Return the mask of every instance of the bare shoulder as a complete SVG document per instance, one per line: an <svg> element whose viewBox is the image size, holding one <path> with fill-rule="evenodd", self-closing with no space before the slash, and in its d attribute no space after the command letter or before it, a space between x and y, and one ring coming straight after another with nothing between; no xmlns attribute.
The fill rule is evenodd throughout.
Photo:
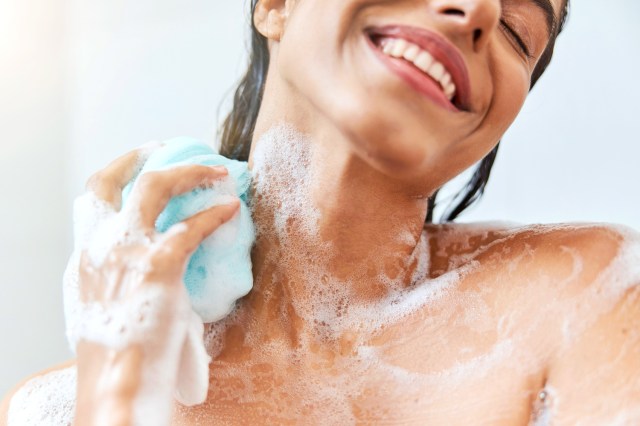
<svg viewBox="0 0 640 426"><path fill-rule="evenodd" d="M640 424L640 235L635 230L615 225L597 225L588 227L584 226L572 231L568 229L552 233L551 242L560 241L582 258L583 270L588 270L591 263L591 273L585 275L579 282L580 293L576 293L573 304L567 304L567 310L581 314L575 315L573 326L564 332L563 343L558 345L548 369L547 386L554 397L552 412L558 424L574 424L581 422L592 424Z"/></svg>
<svg viewBox="0 0 640 426"><path fill-rule="evenodd" d="M17 424L21 425L52 424L68 424L59 420L67 420L73 413L75 405L76 370L74 360L72 360L30 376L15 386L4 398L0 404L0 426Z"/></svg>
<svg viewBox="0 0 640 426"><path fill-rule="evenodd" d="M621 225L594 223L578 223L535 225L522 225L504 222L488 222L485 223L429 225L425 227L430 243L431 258L436 268L440 265L441 272L459 266L472 260L479 260L487 264L494 262L504 264L505 260L527 257L532 268L542 269L551 274L555 272L562 274L569 264L581 259L585 284L608 268L615 262L628 262L631 266L634 258L640 257L640 233L630 228Z"/></svg>
<svg viewBox="0 0 640 426"><path fill-rule="evenodd" d="M537 248L545 248L552 249L561 245L575 249L586 255L590 254L596 254L600 257L618 256L621 250L627 250L640 244L640 235L636 230L622 225L602 223L567 223L563 224L532 225L519 227L510 230L519 239L525 239L535 243Z"/></svg>
<svg viewBox="0 0 640 426"><path fill-rule="evenodd" d="M433 278L454 269L472 270L462 282L461 291L482 291L498 313L511 315L516 308L521 318L521 326L531 327L535 323L541 339L552 336L567 347L593 323L637 292L640 284L640 235L637 231L620 225L581 223L567 224L521 226L509 224L442 225L432 230L430 240L431 260L430 271ZM546 343L556 353L559 343ZM636 318L637 327L640 327L640 318Z"/></svg>
<svg viewBox="0 0 640 426"><path fill-rule="evenodd" d="M632 229L617 224L569 224L522 226L500 224L440 226L433 230L432 254L445 258L478 263L478 278L471 284L491 289L484 294L495 294L494 300L506 300L501 312L516 312L524 318L518 325L518 335L527 337L525 345L530 354L536 354L544 366L545 411L554 424L640 424L640 234Z"/></svg>
<svg viewBox="0 0 640 426"><path fill-rule="evenodd" d="M631 228L620 225L596 223L577 223L571 224L537 225L511 229L511 236L508 245L513 249L525 250L531 257L530 266L548 273L550 277L562 278L571 273L574 277L574 283L578 290L601 286L601 290L614 290L615 285L620 289L640 284L640 234Z"/></svg>

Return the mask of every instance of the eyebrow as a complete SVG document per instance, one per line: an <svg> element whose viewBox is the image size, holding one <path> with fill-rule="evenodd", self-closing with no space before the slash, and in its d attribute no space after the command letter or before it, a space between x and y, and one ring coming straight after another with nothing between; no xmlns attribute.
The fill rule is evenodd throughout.
<svg viewBox="0 0 640 426"><path fill-rule="evenodd" d="M537 6L545 15L545 16L550 39L555 32L558 24L556 15L554 7L550 0L530 0L530 2Z"/></svg>

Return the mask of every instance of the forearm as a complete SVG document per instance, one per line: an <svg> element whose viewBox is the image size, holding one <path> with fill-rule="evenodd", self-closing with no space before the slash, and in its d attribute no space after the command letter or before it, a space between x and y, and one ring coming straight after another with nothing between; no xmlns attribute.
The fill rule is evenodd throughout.
<svg viewBox="0 0 640 426"><path fill-rule="evenodd" d="M115 350L99 344L82 341L77 345L78 357L78 389L75 421L75 425L125 426L151 424L159 426L170 424L173 409L178 363L174 358L168 359L139 344L133 344L122 350Z"/></svg>
<svg viewBox="0 0 640 426"><path fill-rule="evenodd" d="M135 401L141 388L142 368L142 349L138 346L133 346L121 351L116 351L94 343L82 342L78 346L78 387L75 424L80 426L89 425L133 425L135 418L134 414Z"/></svg>

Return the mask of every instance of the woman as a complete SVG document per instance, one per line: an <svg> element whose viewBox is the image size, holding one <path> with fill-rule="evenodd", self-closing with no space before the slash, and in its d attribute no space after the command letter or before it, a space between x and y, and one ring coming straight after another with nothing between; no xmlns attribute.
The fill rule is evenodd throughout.
<svg viewBox="0 0 640 426"><path fill-rule="evenodd" d="M222 177L224 170L188 166L156 174L137 187L133 204L119 215L134 215L139 224L126 232L141 231L156 243L152 248L136 242L110 249L108 262L96 269L85 263L80 270L81 286L99 302L107 298L100 291L114 275L132 294L149 287L160 288L170 300L156 314L159 325L145 341L114 351L87 341L78 344L77 370L68 365L40 375L5 400L2 418L37 419L61 412L59 419L71 416L68 387L78 382L75 417L78 424L220 424L598 424L632 424L640 421L640 365L638 236L627 230L601 225L534 226L521 228L495 225L428 225L438 189L465 169L484 158L459 207L451 209L450 220L475 199L485 185L499 139L514 120L529 91L548 64L568 6L563 0L405 0L256 0L253 13L254 31L252 65L238 92L223 135L223 154L247 160L255 175L253 213L259 236L253 250L254 289L227 319L206 328L211 357L209 394L205 403L194 407L161 405L175 389L153 385L179 368L179 348L172 337L185 321L177 313L184 300L178 282L189 255L204 237L235 215L237 203L216 207L188 220L181 231L158 237L152 227L156 217L171 196ZM134 151L95 175L88 186L98 197L118 210L121 189L135 173L141 153Z"/></svg>

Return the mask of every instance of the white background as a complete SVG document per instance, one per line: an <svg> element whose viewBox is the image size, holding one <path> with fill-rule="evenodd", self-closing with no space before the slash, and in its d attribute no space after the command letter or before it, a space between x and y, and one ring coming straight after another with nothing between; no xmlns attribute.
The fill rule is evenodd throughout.
<svg viewBox="0 0 640 426"><path fill-rule="evenodd" d="M69 358L64 337L61 298L61 275L71 248L71 201L79 192L88 176L119 154L147 141L189 134L212 142L223 111L218 109L243 71L245 52L244 32L246 20L244 1L200 0L0 0L0 297L0 394L6 391L21 377ZM568 29L560 39L554 63L531 96L516 124L506 136L484 201L463 220L508 220L522 222L604 221L622 223L639 229L640 139L637 135L640 58L640 3L635 0L577 0Z"/></svg>

